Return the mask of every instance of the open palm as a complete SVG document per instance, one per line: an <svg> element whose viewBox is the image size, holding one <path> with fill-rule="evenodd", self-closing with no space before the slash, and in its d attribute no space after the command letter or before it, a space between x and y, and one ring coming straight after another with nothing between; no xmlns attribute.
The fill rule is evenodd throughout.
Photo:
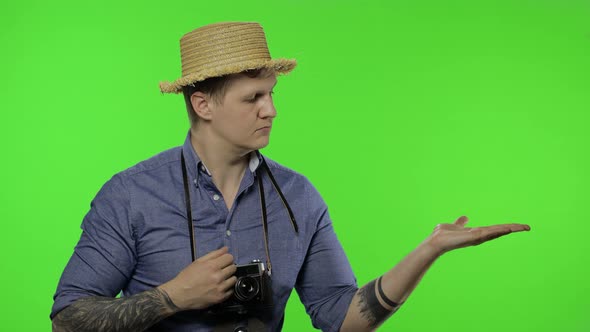
<svg viewBox="0 0 590 332"><path fill-rule="evenodd" d="M469 219L465 216L461 216L453 224L440 224L436 226L429 239L429 243L439 250L442 253L464 247L477 245L514 232L529 231L530 227L524 224L503 224L481 227L470 228L465 226Z"/></svg>

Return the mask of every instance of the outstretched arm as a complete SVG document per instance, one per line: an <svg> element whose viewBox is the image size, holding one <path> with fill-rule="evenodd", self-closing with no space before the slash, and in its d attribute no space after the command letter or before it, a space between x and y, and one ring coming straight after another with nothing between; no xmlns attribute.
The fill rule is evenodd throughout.
<svg viewBox="0 0 590 332"><path fill-rule="evenodd" d="M370 282L358 290L350 305L340 331L373 331L397 310L402 303L406 300L422 278L425 273L436 259L446 252L463 247L478 245L513 232L527 231L531 229L528 225L516 224L507 224L473 228L464 227L468 220L464 215L451 224L441 224L437 226L432 234L413 251L394 267L381 277Z"/></svg>

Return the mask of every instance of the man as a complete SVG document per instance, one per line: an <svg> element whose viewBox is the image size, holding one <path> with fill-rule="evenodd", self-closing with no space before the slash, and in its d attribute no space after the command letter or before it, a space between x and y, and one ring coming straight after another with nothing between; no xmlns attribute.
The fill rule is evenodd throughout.
<svg viewBox="0 0 590 332"><path fill-rule="evenodd" d="M116 175L100 190L82 224L83 234L59 282L51 315L54 331L278 331L282 327L286 302L293 288L297 290L315 327L327 331L371 331L394 313L410 294L432 263L447 251L484 242L512 232L529 230L528 225L510 224L466 229L467 217L461 217L451 224L440 224L431 235L401 262L387 273L359 289L348 262L334 232L325 204L316 190L304 177L260 155L257 151L267 145L276 113L271 93L279 75L290 72L295 66L295 60L271 59L262 28L257 23L218 23L199 28L181 38L182 77L174 82L160 84L163 92L184 92L191 127L183 146L166 151ZM255 266L255 279L242 278L243 266ZM240 299L241 291L258 295L254 300Z"/></svg>

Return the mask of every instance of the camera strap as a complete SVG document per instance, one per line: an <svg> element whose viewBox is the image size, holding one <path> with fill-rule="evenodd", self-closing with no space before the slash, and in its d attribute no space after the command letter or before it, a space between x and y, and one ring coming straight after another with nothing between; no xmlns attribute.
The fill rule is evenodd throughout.
<svg viewBox="0 0 590 332"><path fill-rule="evenodd" d="M272 275L272 265L271 265L269 248L268 239L268 227L265 198L261 173L257 171L257 177L260 196L260 200L262 215L262 222L264 237L265 250L266 254L267 262L267 266L266 266L269 276Z"/></svg>
<svg viewBox="0 0 590 332"><path fill-rule="evenodd" d="M259 151L255 151L260 160L264 169L267 173L275 190L278 194L284 206L287 211L293 228L296 234L298 234L298 226L295 219L294 215L287 201L279 187L266 162L265 158L261 155Z"/></svg>
<svg viewBox="0 0 590 332"><path fill-rule="evenodd" d="M188 179L185 160L183 152L181 150L181 159L183 179L185 195L185 203L187 211L186 213L188 222L190 243L191 251L191 257L192 261L196 261L196 246L194 233L192 213L190 194L190 191L188 183Z"/></svg>
<svg viewBox="0 0 590 332"><path fill-rule="evenodd" d="M296 234L298 234L298 227L293 213L287 201L279 187L266 162L264 157L257 151L255 152L261 161L262 165L256 170L256 174L260 196L260 200L262 216L262 221L266 259L266 267L269 277L272 273L272 267L270 257L268 230L268 224L266 206L262 176L262 170L266 171L285 208L287 211L293 228ZM196 245L193 223L191 202L190 195L190 190L188 182L188 177L184 155L183 151L181 151L181 160L185 198L186 212L189 230L189 235L192 261L195 261L197 256Z"/></svg>

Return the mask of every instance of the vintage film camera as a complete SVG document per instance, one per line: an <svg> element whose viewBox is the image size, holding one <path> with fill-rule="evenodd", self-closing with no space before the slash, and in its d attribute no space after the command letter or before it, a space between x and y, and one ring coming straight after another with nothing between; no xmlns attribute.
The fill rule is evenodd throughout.
<svg viewBox="0 0 590 332"><path fill-rule="evenodd" d="M270 277L263 264L258 260L254 260L249 264L239 265L235 274L237 279L232 296L227 300L213 307L212 311L216 313L232 313L245 314L251 312L263 310L272 306L272 290Z"/></svg>

